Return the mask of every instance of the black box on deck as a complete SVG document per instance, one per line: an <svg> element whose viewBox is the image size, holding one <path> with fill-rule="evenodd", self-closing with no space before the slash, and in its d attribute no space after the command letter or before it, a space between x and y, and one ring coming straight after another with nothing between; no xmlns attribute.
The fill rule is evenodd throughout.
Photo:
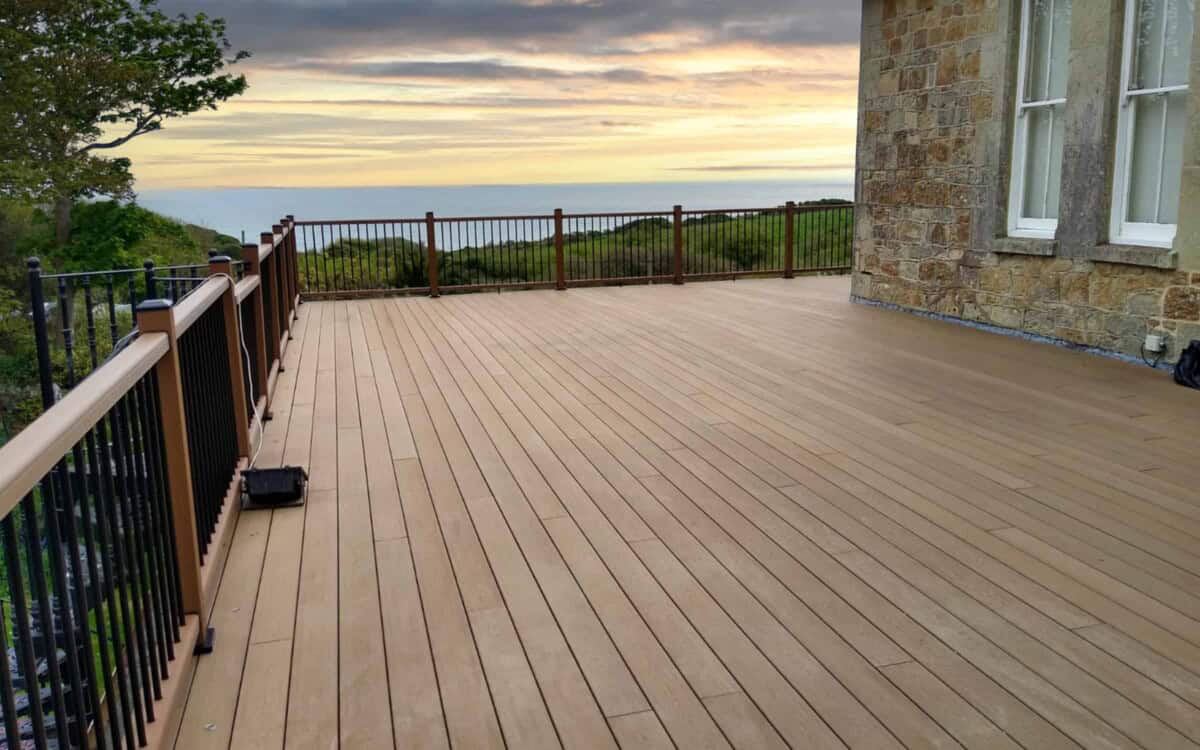
<svg viewBox="0 0 1200 750"><path fill-rule="evenodd" d="M269 508L302 505L305 499L308 476L302 467L283 467L267 469L249 469L242 472L243 507L248 509L259 508Z"/></svg>

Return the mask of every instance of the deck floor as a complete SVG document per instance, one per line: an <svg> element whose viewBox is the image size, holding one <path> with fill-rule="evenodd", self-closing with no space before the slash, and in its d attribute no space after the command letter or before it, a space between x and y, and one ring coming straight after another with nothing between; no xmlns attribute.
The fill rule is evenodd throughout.
<svg viewBox="0 0 1200 750"><path fill-rule="evenodd" d="M241 514L215 606L216 652L199 659L177 746L195 748L784 747L1176 748L1200 744L1200 396L1145 368L848 302L847 279L828 277L305 304L258 463L307 465L312 489L306 507Z"/></svg>

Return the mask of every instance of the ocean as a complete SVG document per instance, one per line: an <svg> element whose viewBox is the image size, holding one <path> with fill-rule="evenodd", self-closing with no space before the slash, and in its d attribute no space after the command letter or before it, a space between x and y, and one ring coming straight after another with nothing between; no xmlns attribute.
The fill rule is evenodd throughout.
<svg viewBox="0 0 1200 750"><path fill-rule="evenodd" d="M444 216L548 214L558 207L567 212L608 212L666 210L679 203L688 209L754 208L778 206L789 200L801 201L825 198L852 198L852 182L788 180L766 181L724 181L641 183L599 183L579 184L331 188L236 188L141 190L137 203L164 215L253 241L281 217L291 214L302 220L400 218L423 217L428 210Z"/></svg>

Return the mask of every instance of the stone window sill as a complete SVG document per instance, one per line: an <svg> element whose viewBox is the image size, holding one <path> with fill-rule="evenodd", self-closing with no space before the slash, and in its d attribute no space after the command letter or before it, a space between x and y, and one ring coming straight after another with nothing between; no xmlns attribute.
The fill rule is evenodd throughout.
<svg viewBox="0 0 1200 750"><path fill-rule="evenodd" d="M1083 249L1079 256L1090 261L1139 266L1160 269L1173 270L1177 268L1178 260L1177 253L1164 248L1145 246L1109 244L1102 244Z"/></svg>
<svg viewBox="0 0 1200 750"><path fill-rule="evenodd" d="M993 239L991 250L997 253L1053 257L1057 251L1057 240L1040 238L1002 237Z"/></svg>

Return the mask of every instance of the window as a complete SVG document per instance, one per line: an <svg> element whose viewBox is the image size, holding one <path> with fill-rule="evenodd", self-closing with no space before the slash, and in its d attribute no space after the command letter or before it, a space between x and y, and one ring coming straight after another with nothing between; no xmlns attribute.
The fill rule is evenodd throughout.
<svg viewBox="0 0 1200 750"><path fill-rule="evenodd" d="M1058 217L1064 133L1063 111L1066 101L1071 0L1024 0L1020 40L1011 188L1009 202L1009 235L1053 238Z"/></svg>
<svg viewBox="0 0 1200 750"><path fill-rule="evenodd" d="M1187 89L1196 0L1129 0L1126 5L1123 57L1118 126L1111 235L1113 242L1169 247L1174 239L1179 207L1184 135L1187 127Z"/></svg>

